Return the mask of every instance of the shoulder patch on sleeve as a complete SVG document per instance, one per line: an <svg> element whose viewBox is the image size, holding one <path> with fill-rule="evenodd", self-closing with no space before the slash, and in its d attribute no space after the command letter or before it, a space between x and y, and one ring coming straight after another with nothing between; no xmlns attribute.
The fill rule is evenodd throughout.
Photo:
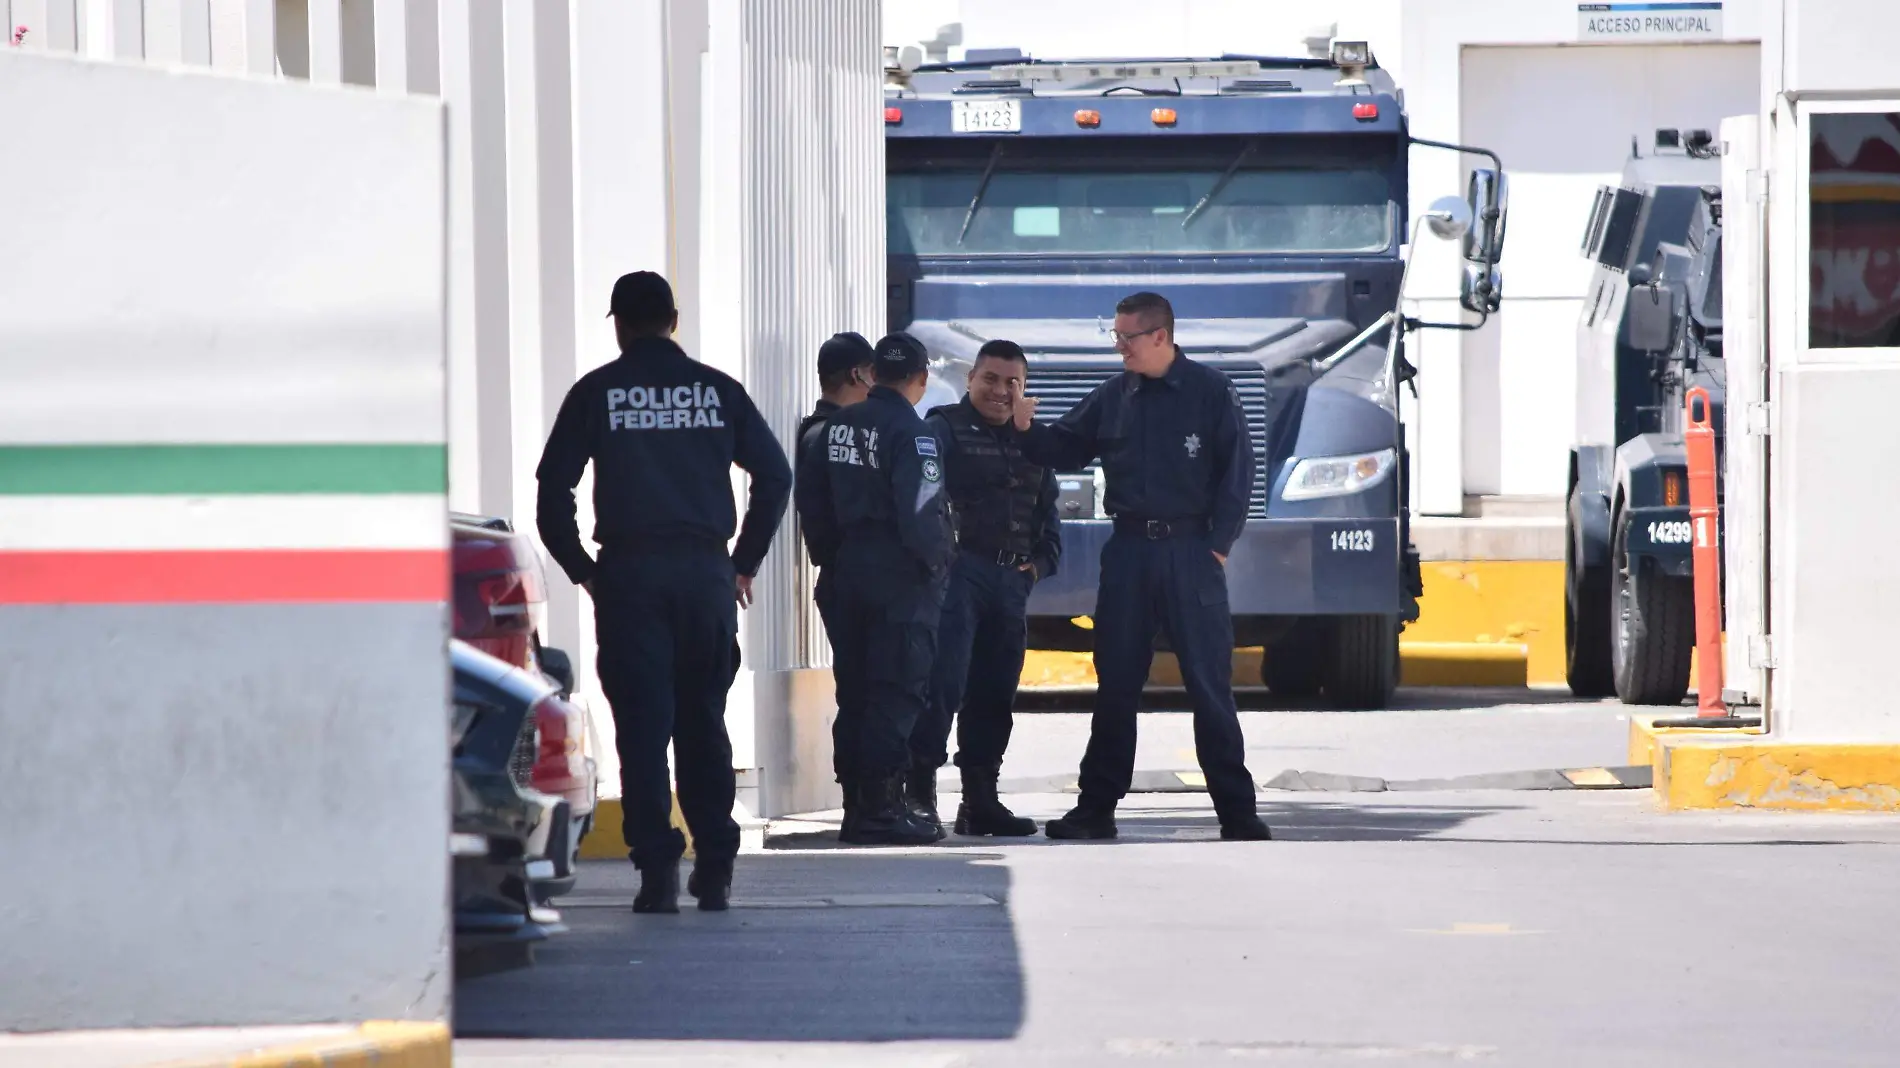
<svg viewBox="0 0 1900 1068"><path fill-rule="evenodd" d="M941 480L941 471L938 462L933 459L927 459L923 461L921 475L926 482L935 483Z"/></svg>
<svg viewBox="0 0 1900 1068"><path fill-rule="evenodd" d="M916 450L919 456L928 457L938 457L938 451L936 438L928 436L920 436L915 439Z"/></svg>

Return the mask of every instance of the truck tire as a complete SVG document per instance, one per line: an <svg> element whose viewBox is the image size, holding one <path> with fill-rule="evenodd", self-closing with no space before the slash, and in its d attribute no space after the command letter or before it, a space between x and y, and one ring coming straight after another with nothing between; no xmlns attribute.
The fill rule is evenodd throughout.
<svg viewBox="0 0 1900 1068"><path fill-rule="evenodd" d="M1266 646L1263 652L1260 674L1262 683L1275 697L1306 698L1319 696L1323 686L1321 655L1324 650L1323 629L1318 621L1309 619L1298 622L1282 637Z"/></svg>
<svg viewBox="0 0 1900 1068"><path fill-rule="evenodd" d="M1602 698L1612 696L1616 693L1611 649L1612 633L1608 576L1600 569L1585 568L1577 557L1577 533L1567 528L1565 567L1565 624L1566 680L1573 695L1580 698Z"/></svg>
<svg viewBox="0 0 1900 1068"><path fill-rule="evenodd" d="M1331 704L1340 709L1365 710L1384 709L1389 705L1397 685L1399 670L1398 640L1399 622L1397 616L1383 615L1340 616L1335 620L1329 648L1321 662L1323 687Z"/></svg>
<svg viewBox="0 0 1900 1068"><path fill-rule="evenodd" d="M1623 704L1677 706L1686 697L1691 656L1695 642L1695 617L1692 579L1652 574L1635 583L1627 547L1630 524L1621 513L1615 520L1609 605L1615 690Z"/></svg>

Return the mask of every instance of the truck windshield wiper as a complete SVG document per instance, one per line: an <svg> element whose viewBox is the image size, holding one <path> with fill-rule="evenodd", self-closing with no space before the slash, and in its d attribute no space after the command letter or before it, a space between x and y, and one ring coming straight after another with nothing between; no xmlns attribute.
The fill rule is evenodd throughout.
<svg viewBox="0 0 1900 1068"><path fill-rule="evenodd" d="M957 243L961 247L970 227L981 200L986 191L1003 151L1003 142L998 141L994 146L988 162L979 182L978 186L969 204L959 232Z"/></svg>
<svg viewBox="0 0 1900 1068"><path fill-rule="evenodd" d="M1221 176L1208 191L1192 208L1185 216L1182 225L1184 231L1232 180L1241 165L1248 157L1259 142L1250 139Z"/></svg>

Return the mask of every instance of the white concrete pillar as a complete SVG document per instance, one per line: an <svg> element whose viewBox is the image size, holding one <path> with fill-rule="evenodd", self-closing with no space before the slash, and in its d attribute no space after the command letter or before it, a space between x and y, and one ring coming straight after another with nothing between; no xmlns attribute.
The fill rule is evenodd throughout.
<svg viewBox="0 0 1900 1068"><path fill-rule="evenodd" d="M409 0L374 0L373 13L374 45L374 85L381 91L400 94L412 91L409 71L411 62Z"/></svg>
<svg viewBox="0 0 1900 1068"><path fill-rule="evenodd" d="M28 31L20 46L25 49L70 53L78 51L78 0L12 0L10 21L6 25L9 43L17 27L25 26Z"/></svg>
<svg viewBox="0 0 1900 1068"><path fill-rule="evenodd" d="M136 60L144 57L144 9L140 0L84 0L84 17L85 51L88 56L98 59Z"/></svg>
<svg viewBox="0 0 1900 1068"><path fill-rule="evenodd" d="M512 513L509 377L506 144L501 0L441 0L439 7L441 95L449 106L449 365L450 499L452 509L506 515Z"/></svg>
<svg viewBox="0 0 1900 1068"><path fill-rule="evenodd" d="M142 33L144 56L154 63L175 64L183 62L183 37L182 32L183 0L144 0Z"/></svg>
<svg viewBox="0 0 1900 1068"><path fill-rule="evenodd" d="M212 38L210 0L181 0L179 29L181 58L184 63L200 67L209 67L212 63Z"/></svg>
<svg viewBox="0 0 1900 1068"><path fill-rule="evenodd" d="M309 51L308 76L311 82L330 84L341 84L343 68L343 45L342 0L305 0L307 5L308 47Z"/></svg>
<svg viewBox="0 0 1900 1068"><path fill-rule="evenodd" d="M605 318L614 279L633 269L668 271L673 222L669 206L669 172L666 162L667 119L665 109L655 103L664 99L667 56L661 3L576 3L571 21L573 276L568 314L575 377L614 359L619 352L609 319ZM608 708L598 685L592 607L585 595L558 579L550 599L551 629L572 634L578 690L589 705L602 740L613 737ZM577 491L578 518L584 533L593 525L590 471ZM617 766L610 745L602 757L603 790L618 793ZM697 313L692 307L682 307L683 322Z"/></svg>

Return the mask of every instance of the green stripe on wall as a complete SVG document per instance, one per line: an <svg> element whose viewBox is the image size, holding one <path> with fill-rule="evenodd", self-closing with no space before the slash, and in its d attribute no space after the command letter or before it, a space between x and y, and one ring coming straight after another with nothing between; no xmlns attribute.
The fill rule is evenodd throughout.
<svg viewBox="0 0 1900 1068"><path fill-rule="evenodd" d="M235 445L90 445L0 446L0 495L371 494L422 494L447 492L446 447L437 445L329 444Z"/></svg>

